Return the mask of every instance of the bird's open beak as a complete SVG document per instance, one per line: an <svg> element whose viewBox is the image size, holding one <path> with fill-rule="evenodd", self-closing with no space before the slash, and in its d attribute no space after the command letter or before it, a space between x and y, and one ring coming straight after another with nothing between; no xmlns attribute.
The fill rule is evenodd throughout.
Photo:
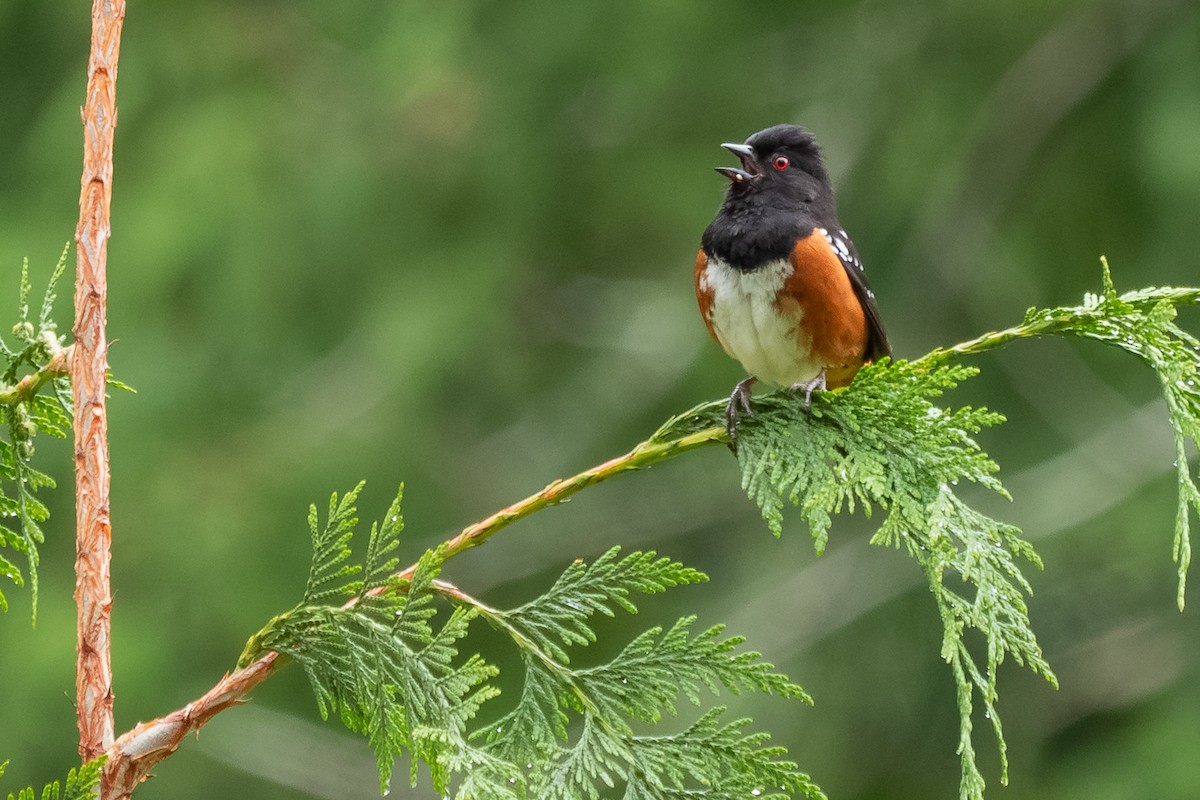
<svg viewBox="0 0 1200 800"><path fill-rule="evenodd" d="M743 185L760 176L761 171L753 150L750 146L744 144L730 143L723 143L721 146L736 155L741 162L743 168L721 167L715 169L736 185Z"/></svg>

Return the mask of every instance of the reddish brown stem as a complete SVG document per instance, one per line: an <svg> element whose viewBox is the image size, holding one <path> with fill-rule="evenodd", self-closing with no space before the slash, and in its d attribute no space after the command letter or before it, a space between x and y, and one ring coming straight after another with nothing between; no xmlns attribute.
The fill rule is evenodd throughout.
<svg viewBox="0 0 1200 800"><path fill-rule="evenodd" d="M74 420L77 546L75 599L77 607L77 709L81 757L87 761L104 753L114 740L110 644L111 593L109 572L111 533L109 510L109 472L105 396L107 364L106 315L106 251L110 230L113 138L116 121L115 86L120 37L125 10L124 0L95 0L85 103L83 107L84 149L79 221L76 233L77 270L75 293L74 346L70 366L75 414ZM102 783L101 798L107 797Z"/></svg>
<svg viewBox="0 0 1200 800"><path fill-rule="evenodd" d="M141 782L148 778L153 767L173 753L188 733L197 731L215 715L226 708L241 703L250 691L266 679L276 666L278 654L271 652L249 666L227 674L211 689L197 700L163 717L139 724L119 738L110 748L104 769L102 787L107 787L107 794L102 794L103 800L126 800Z"/></svg>

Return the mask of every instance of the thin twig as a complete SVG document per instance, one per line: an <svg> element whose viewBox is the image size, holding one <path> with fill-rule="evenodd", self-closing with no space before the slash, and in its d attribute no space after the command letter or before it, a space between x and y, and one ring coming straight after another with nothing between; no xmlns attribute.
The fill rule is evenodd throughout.
<svg viewBox="0 0 1200 800"><path fill-rule="evenodd" d="M27 401L36 396L43 386L57 377L67 374L70 368L70 363L73 346L67 346L54 355L45 365L20 379L16 384L0 392L0 404L11 405Z"/></svg>
<svg viewBox="0 0 1200 800"><path fill-rule="evenodd" d="M168 715L140 724L118 738L108 750L105 775L115 793L105 797L120 800L129 797L138 784L147 779L152 768L175 751L186 735L198 730L220 711L242 702L249 693L269 676L279 664L278 653L270 652L242 668L228 674L203 696ZM467 527L443 545L443 555L448 558L482 543L499 530L542 509L559 503L578 491L624 472L644 468L687 451L723 441L724 428L712 427L669 440L652 437L627 453L568 478L554 481L540 491ZM402 581L411 579L418 566L414 564L395 574ZM353 606L361 598L353 598L345 606Z"/></svg>
<svg viewBox="0 0 1200 800"><path fill-rule="evenodd" d="M108 751L103 774L109 792L104 800L127 800L138 785L149 777L151 769L174 752L187 734L198 730L220 711L243 702L248 693L269 676L277 664L278 654L270 653L247 667L225 675L217 684L200 698L165 716L139 724L116 740Z"/></svg>
<svg viewBox="0 0 1200 800"><path fill-rule="evenodd" d="M518 648L531 654L570 689L580 705L596 718L606 727L610 727L604 720L604 715L594 701L580 685L573 670L566 666L555 661L545 650L509 621L503 613L491 607L447 581L434 579L431 584L434 590L455 602L473 609L491 624L508 634Z"/></svg>
<svg viewBox="0 0 1200 800"><path fill-rule="evenodd" d="M724 428L706 428L670 441L647 440L624 455L610 460L569 478L552 482L541 491L507 507L468 527L444 545L444 555L449 557L483 543L493 534L512 523L546 507L557 504L582 489L625 471L642 468L695 448L723 441ZM414 564L396 575L401 580L410 580L418 566Z"/></svg>
<svg viewBox="0 0 1200 800"><path fill-rule="evenodd" d="M77 709L81 757L88 761L104 753L114 740L110 645L111 590L109 573L111 534L109 510L109 472L105 396L107 364L106 315L106 252L110 229L114 132L116 121L115 87L120 38L125 9L124 0L95 0L92 11L92 27L86 96L83 109L84 149L79 221L75 237L77 245L74 345L70 366L74 405L77 552L75 601L77 606ZM102 780L101 799L109 797Z"/></svg>

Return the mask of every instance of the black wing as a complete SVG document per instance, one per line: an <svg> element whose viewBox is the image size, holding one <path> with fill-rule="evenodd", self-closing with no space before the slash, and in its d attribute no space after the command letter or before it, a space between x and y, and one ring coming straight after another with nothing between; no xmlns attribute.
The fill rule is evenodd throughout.
<svg viewBox="0 0 1200 800"><path fill-rule="evenodd" d="M851 283L864 311L868 328L868 342L865 356L867 360L873 361L885 356L891 356L892 350L875 300L875 296L866 279L864 266L858 255L854 244L845 231L839 228L831 230L822 227L820 231L829 242L849 276Z"/></svg>

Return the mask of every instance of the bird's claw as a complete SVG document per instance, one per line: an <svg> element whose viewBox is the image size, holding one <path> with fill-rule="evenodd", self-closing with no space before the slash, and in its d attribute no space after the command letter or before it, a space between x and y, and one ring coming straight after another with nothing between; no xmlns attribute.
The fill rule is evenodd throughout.
<svg viewBox="0 0 1200 800"><path fill-rule="evenodd" d="M737 428L739 416L743 414L750 416L754 415L751 404L751 388L757 379L752 376L737 383L730 395L726 408L726 429L730 448L736 456L738 440ZM789 387L788 391L793 394L803 391L805 412L811 412L811 396L816 390L827 390L827 379L826 372L823 368L818 375L809 381L798 382Z"/></svg>
<svg viewBox="0 0 1200 800"><path fill-rule="evenodd" d="M736 456L737 450L737 424L740 411L748 416L753 416L753 411L751 405L751 388L757 379L752 376L739 382L734 388L729 398L726 409L726 430L728 435L730 448Z"/></svg>
<svg viewBox="0 0 1200 800"><path fill-rule="evenodd" d="M827 390L827 378L825 369L822 369L817 376L808 381L798 382L789 387L788 391L794 395L798 392L803 391L804 395L804 405L806 413L811 411L811 402L812 394L817 390Z"/></svg>

